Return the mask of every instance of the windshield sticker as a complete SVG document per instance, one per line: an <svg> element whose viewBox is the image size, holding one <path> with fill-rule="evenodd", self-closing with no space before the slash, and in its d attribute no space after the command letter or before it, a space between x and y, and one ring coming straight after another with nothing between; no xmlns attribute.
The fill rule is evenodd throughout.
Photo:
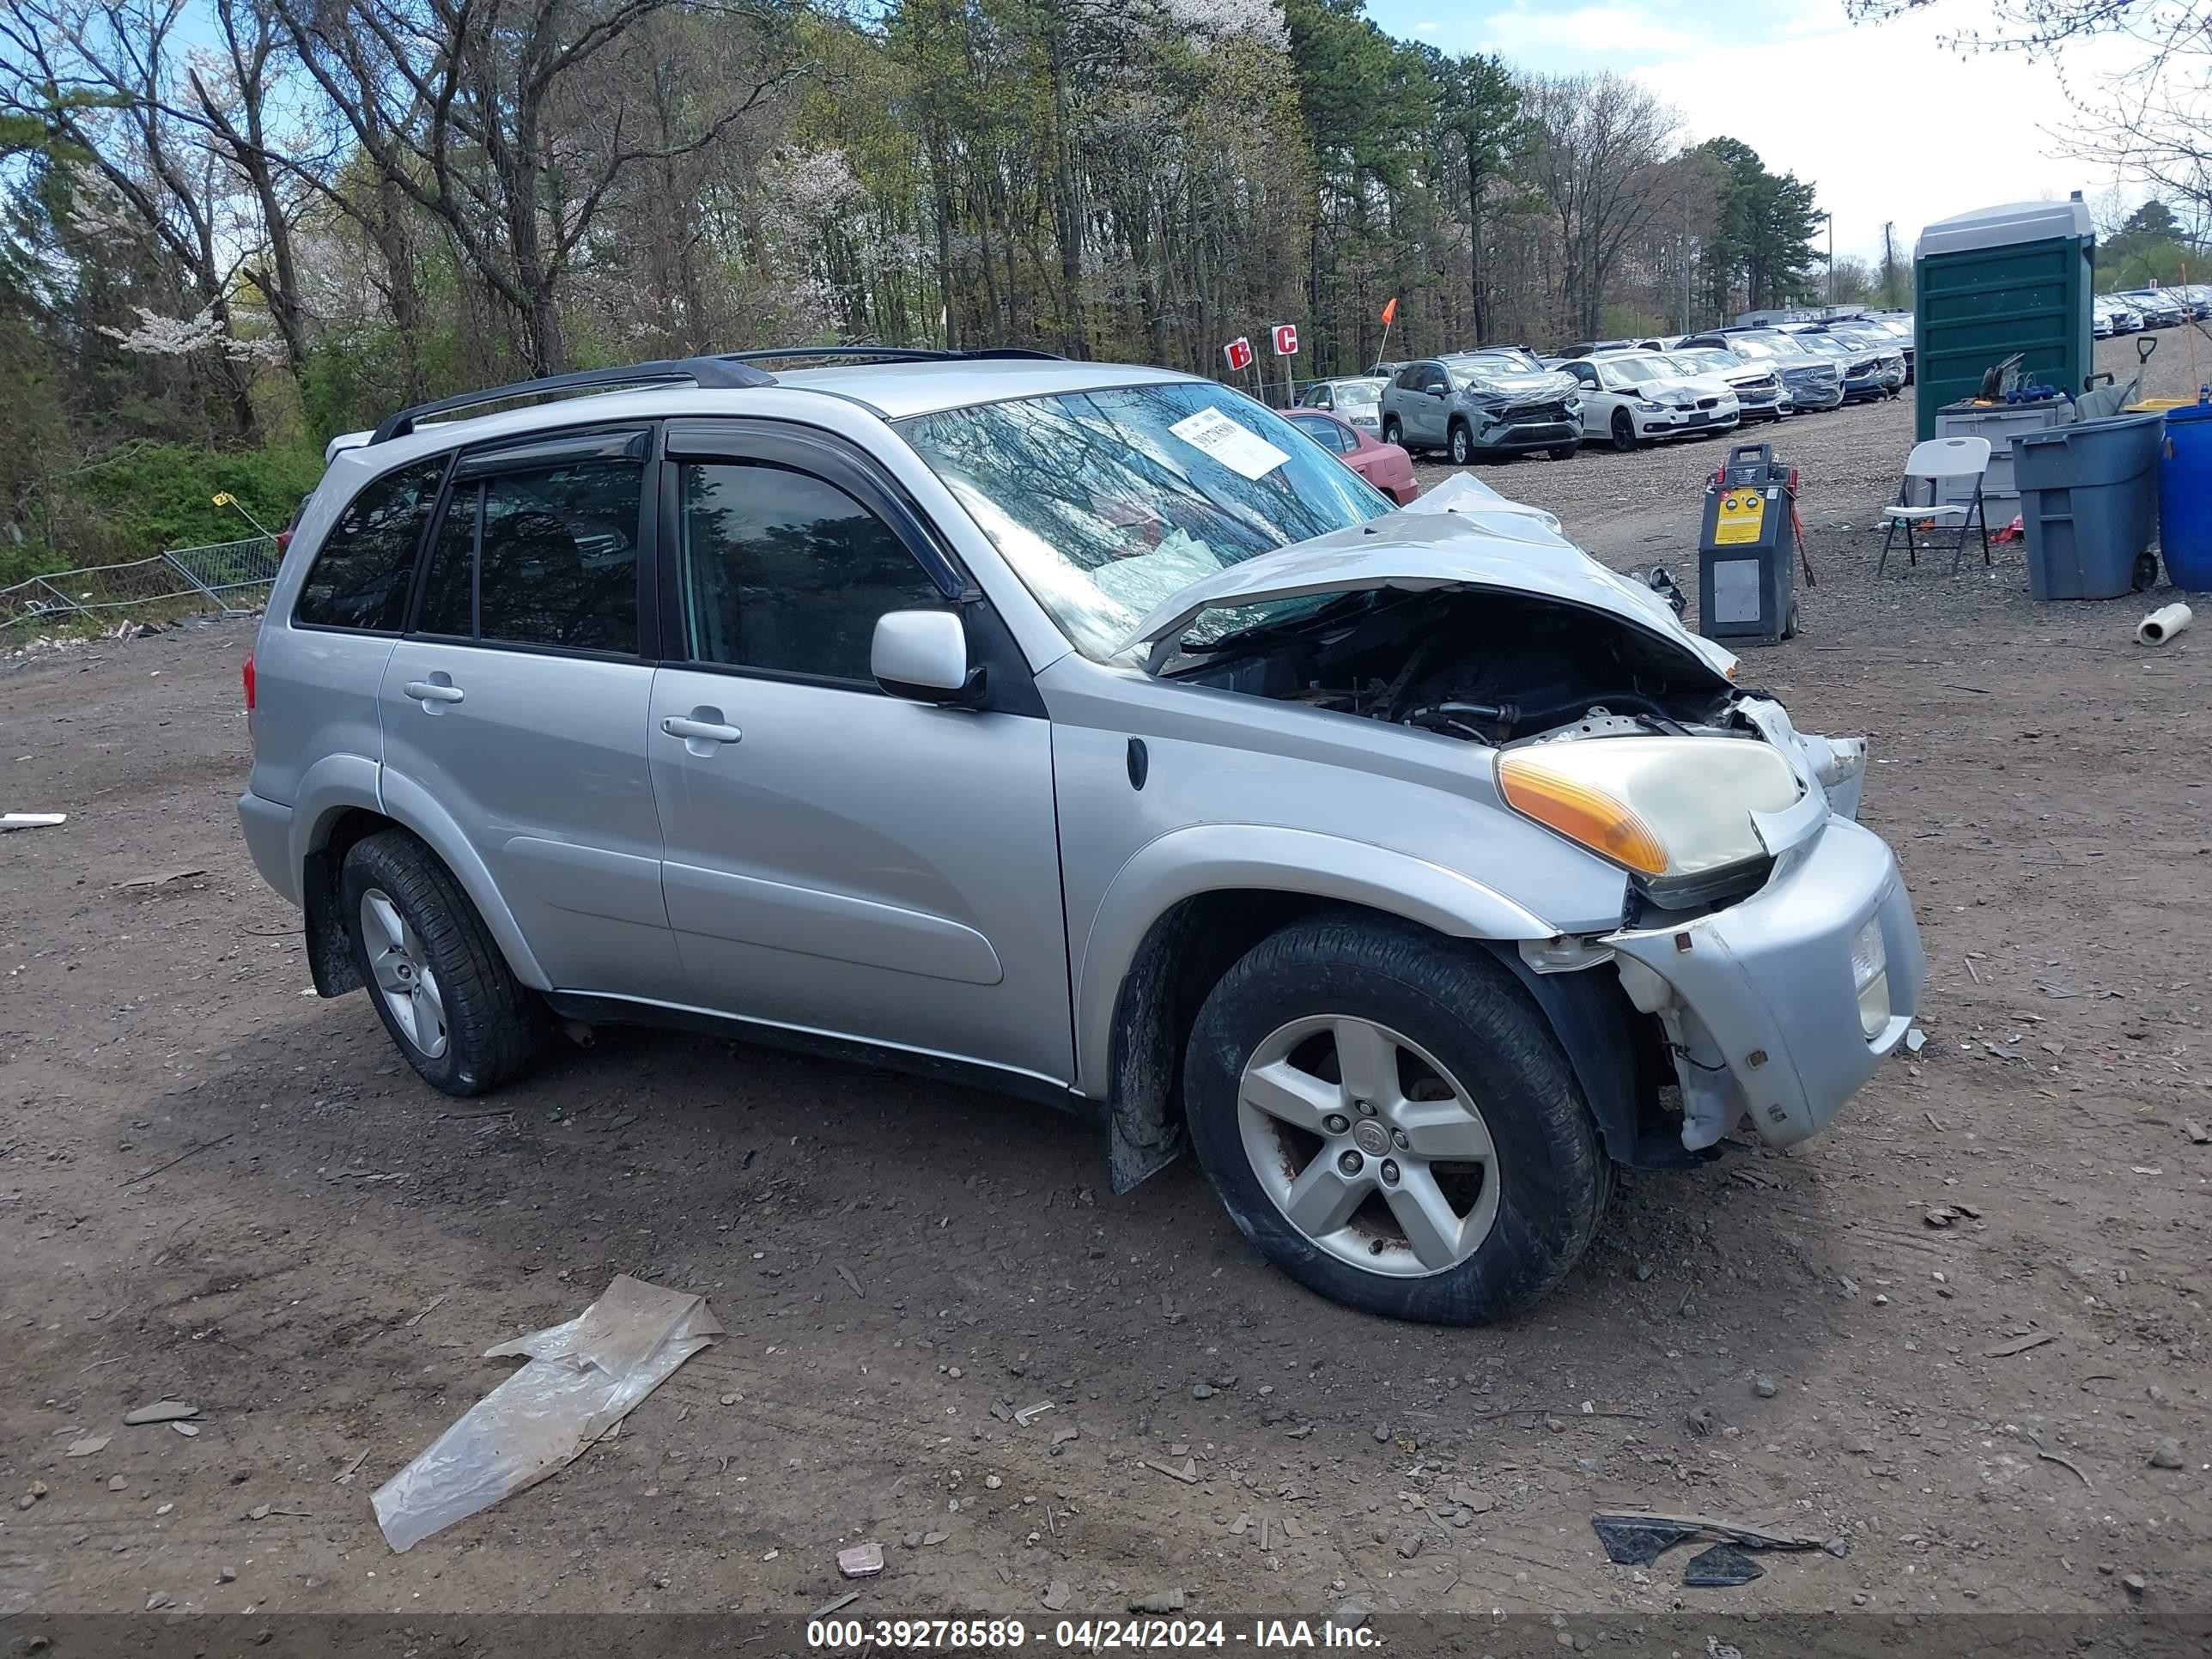
<svg viewBox="0 0 2212 1659"><path fill-rule="evenodd" d="M1247 479L1256 481L1285 463L1290 456L1217 409L1207 408L1174 423L1167 428L1172 434L1202 451Z"/></svg>

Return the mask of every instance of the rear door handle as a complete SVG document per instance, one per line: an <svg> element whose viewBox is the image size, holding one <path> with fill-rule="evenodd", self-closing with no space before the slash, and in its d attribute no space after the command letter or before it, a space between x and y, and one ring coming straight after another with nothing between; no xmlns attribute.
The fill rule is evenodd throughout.
<svg viewBox="0 0 2212 1659"><path fill-rule="evenodd" d="M427 681L412 681L405 684L404 689L406 696L419 702L429 702L457 704L464 701L465 694L462 689L453 685Z"/></svg>
<svg viewBox="0 0 2212 1659"><path fill-rule="evenodd" d="M691 718L671 716L664 718L660 727L667 735L693 742L727 744L738 743L743 736L740 729L729 725Z"/></svg>

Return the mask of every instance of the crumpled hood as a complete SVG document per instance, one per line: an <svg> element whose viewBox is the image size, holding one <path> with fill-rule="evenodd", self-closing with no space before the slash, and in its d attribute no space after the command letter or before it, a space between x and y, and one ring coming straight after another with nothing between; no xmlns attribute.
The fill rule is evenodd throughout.
<svg viewBox="0 0 2212 1659"><path fill-rule="evenodd" d="M1522 508L1462 474L1431 489L1405 507L1368 523L1244 560L1188 586L1144 617L1115 653L1146 646L1146 666L1157 672L1190 625L1203 611L1313 595L1389 589L1413 592L1468 588L1531 594L1619 617L1676 647L1722 682L1737 661L1726 649L1686 629L1660 594L1603 567Z"/></svg>
<svg viewBox="0 0 2212 1659"><path fill-rule="evenodd" d="M1453 375L1454 392L1480 398L1491 397L1510 403L1521 403L1547 397L1562 397L1580 391L1579 383L1571 376L1561 371L1486 370L1476 375Z"/></svg>

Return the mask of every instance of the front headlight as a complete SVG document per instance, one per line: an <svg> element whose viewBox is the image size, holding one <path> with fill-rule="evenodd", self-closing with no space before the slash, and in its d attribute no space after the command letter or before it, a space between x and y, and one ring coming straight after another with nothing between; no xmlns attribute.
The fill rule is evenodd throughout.
<svg viewBox="0 0 2212 1659"><path fill-rule="evenodd" d="M1563 406L1570 415L1579 414L1583 402L1578 394L1571 394L1565 398Z"/></svg>
<svg viewBox="0 0 2212 1659"><path fill-rule="evenodd" d="M1739 738L1655 736L1587 739L1528 744L1504 750L1496 763L1499 793L1513 809L1612 861L1660 882L1674 882L1739 865L1765 855L1750 814L1785 811L1800 797L1796 775L1781 753L1763 742Z"/></svg>

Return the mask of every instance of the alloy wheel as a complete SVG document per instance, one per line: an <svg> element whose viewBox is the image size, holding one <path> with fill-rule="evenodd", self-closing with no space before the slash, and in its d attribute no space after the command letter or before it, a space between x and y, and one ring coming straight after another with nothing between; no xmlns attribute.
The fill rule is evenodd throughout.
<svg viewBox="0 0 2212 1659"><path fill-rule="evenodd" d="M1241 1142L1261 1186L1289 1223L1310 1243L1362 1271L1396 1277L1422 1277L1447 1272L1476 1254L1498 1218L1499 1195L1495 1145L1484 1116L1468 1092L1434 1058L1395 1030L1361 1017L1331 1015L1304 1018L1280 1027L1255 1047L1244 1066L1237 1093Z"/></svg>
<svg viewBox="0 0 2212 1659"><path fill-rule="evenodd" d="M394 1023L410 1044L428 1060L444 1054L449 1036L442 992L428 963L420 937L383 889L372 887L362 892L360 905L360 928L376 988Z"/></svg>

